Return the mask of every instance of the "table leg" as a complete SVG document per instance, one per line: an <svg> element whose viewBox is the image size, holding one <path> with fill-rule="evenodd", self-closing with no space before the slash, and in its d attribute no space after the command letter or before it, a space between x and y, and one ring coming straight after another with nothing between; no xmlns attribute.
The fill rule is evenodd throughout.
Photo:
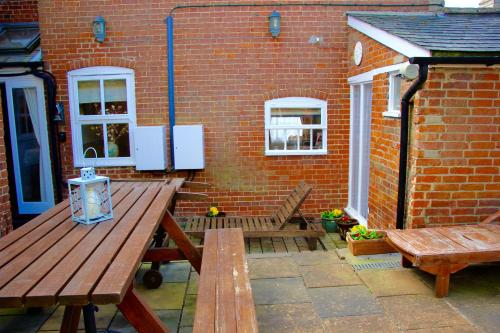
<svg viewBox="0 0 500 333"><path fill-rule="evenodd" d="M144 302L131 286L125 295L121 303L117 305L118 308L129 322L139 333L168 333L170 332L164 325L149 306Z"/></svg>
<svg viewBox="0 0 500 333"><path fill-rule="evenodd" d="M77 331L80 317L81 310L81 306L66 306L64 312L63 320L60 328L60 332L63 333L73 333Z"/></svg>
<svg viewBox="0 0 500 333"><path fill-rule="evenodd" d="M183 231L176 222L172 216L170 212L167 211L161 223L163 227L167 232L170 238L175 242L179 249L184 255L199 274L201 271L201 264L202 258L201 254Z"/></svg>
<svg viewBox="0 0 500 333"><path fill-rule="evenodd" d="M164 239L165 241L166 234L163 227L160 225L154 237L154 246L155 248L159 248L163 247ZM160 268L161 262L157 261L156 262L152 262L151 267L151 269L155 270L159 270Z"/></svg>
<svg viewBox="0 0 500 333"><path fill-rule="evenodd" d="M96 333L97 331L95 317L95 312L96 308L95 307L91 302L83 307L83 312L84 322L85 332L88 333Z"/></svg>

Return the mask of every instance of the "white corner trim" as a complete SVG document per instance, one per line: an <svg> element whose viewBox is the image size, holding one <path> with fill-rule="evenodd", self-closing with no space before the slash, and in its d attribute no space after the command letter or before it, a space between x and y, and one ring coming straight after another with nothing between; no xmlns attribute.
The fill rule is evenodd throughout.
<svg viewBox="0 0 500 333"><path fill-rule="evenodd" d="M373 81L373 77L378 74L387 73L391 72L398 71L401 66L408 63L409 62L403 62L403 63L377 68L367 72L359 74L348 78L348 83L353 84Z"/></svg>
<svg viewBox="0 0 500 333"><path fill-rule="evenodd" d="M400 111L396 110L390 110L382 113L383 117L396 118L400 118L401 116L401 115Z"/></svg>
<svg viewBox="0 0 500 333"><path fill-rule="evenodd" d="M417 45L402 38L389 33L386 31L375 27L363 21L351 16L348 16L348 25L384 45L408 57L430 57L431 53L429 50Z"/></svg>

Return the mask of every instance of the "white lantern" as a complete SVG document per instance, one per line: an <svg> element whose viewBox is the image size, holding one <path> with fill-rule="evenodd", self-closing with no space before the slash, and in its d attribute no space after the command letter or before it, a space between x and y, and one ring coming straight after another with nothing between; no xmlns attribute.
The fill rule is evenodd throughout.
<svg viewBox="0 0 500 333"><path fill-rule="evenodd" d="M110 184L109 177L100 176L96 176L94 167L85 167L81 169L81 177L68 180L69 196L72 216L72 220L79 223L87 224L91 224L111 219L113 218Z"/></svg>

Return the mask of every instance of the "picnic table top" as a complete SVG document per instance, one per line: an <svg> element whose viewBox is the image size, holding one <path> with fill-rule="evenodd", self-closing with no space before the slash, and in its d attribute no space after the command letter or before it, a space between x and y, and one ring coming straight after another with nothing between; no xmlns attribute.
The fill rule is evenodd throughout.
<svg viewBox="0 0 500 333"><path fill-rule="evenodd" d="M0 307L41 306L48 306L58 303L65 305L106 304L119 304L130 286L144 254L149 246L153 235L169 207L176 192L184 182L180 177L164 181L140 182L112 182L112 197L114 216L112 220L90 225L79 224L72 221L67 199L11 233L0 239Z"/></svg>
<svg viewBox="0 0 500 333"><path fill-rule="evenodd" d="M390 243L406 253L415 256L418 262L425 262L442 259L453 263L493 261L500 259L500 225L490 224L481 224L477 225L473 225L416 229L396 230L390 230L386 231L387 236Z"/></svg>

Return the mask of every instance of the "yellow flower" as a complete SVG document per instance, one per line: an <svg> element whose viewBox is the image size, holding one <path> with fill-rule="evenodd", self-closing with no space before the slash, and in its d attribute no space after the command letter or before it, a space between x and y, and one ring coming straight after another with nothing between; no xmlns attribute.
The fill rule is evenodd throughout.
<svg viewBox="0 0 500 333"><path fill-rule="evenodd" d="M216 208L218 207L210 207L209 211L211 216L217 216L219 213L218 209Z"/></svg>
<svg viewBox="0 0 500 333"><path fill-rule="evenodd" d="M334 217L337 218L342 216L343 215L343 211L340 209L334 209L333 212Z"/></svg>

